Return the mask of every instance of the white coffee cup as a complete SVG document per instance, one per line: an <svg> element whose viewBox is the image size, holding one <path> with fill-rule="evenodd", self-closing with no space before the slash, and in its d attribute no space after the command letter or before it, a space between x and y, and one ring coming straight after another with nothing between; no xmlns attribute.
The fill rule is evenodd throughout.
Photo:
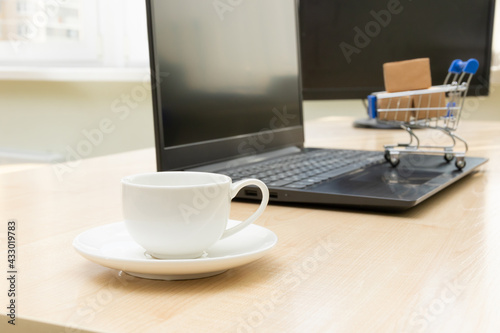
<svg viewBox="0 0 500 333"><path fill-rule="evenodd" d="M220 240L240 231L255 221L263 212L267 205L269 198L269 193L265 184L258 179L247 179L233 183L230 177L219 174L199 172L161 172L132 175L122 179L122 192L123 214L126 227L133 240L143 247L151 256L161 259L183 259L196 258L202 256L205 250ZM231 228L226 229L229 218L231 199L235 197L239 190L250 185L254 185L260 188L262 195L262 200L256 212L244 221Z"/></svg>

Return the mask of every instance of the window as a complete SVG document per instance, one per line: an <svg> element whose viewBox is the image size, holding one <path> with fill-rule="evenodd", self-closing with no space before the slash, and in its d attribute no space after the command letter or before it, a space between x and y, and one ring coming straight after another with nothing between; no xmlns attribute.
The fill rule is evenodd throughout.
<svg viewBox="0 0 500 333"><path fill-rule="evenodd" d="M51 68L56 67L148 67L148 52L145 5L143 0L108 0L104 1L92 0L0 0L0 68L25 67Z"/></svg>
<svg viewBox="0 0 500 333"><path fill-rule="evenodd" d="M96 1L80 0L2 0L0 4L0 60L3 65L62 65L78 62L94 62L98 60L98 28L91 18L97 14Z"/></svg>

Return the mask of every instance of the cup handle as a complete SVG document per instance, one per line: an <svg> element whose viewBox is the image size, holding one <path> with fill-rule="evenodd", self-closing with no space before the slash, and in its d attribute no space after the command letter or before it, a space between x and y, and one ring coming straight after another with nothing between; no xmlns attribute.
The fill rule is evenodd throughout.
<svg viewBox="0 0 500 333"><path fill-rule="evenodd" d="M236 233L240 231L255 221L263 212L266 207L269 200L269 192L267 187L262 181L255 179L245 179L238 182L231 184L231 199L233 199L236 195L242 188L250 185L254 185L260 188L262 195L262 200L258 209L248 218L244 221L233 227L225 230L225 231L220 239L223 239Z"/></svg>

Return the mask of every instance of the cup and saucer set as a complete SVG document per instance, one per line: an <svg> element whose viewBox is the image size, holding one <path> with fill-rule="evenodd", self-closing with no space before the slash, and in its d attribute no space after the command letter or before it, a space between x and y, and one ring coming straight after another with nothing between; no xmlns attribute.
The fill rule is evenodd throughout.
<svg viewBox="0 0 500 333"><path fill-rule="evenodd" d="M73 242L73 246L84 258L106 267L123 271L130 275L143 278L162 280L178 280L204 278L222 273L229 269L244 265L261 258L277 244L277 236L270 230L252 223L263 213L269 198L267 187L260 180L248 179L233 183L229 177L217 174L197 172L159 172L128 176L122 179L122 197L124 221L93 228L78 235ZM259 187L263 194L261 203L257 210L245 221L229 220L230 201L243 187L253 185Z"/></svg>

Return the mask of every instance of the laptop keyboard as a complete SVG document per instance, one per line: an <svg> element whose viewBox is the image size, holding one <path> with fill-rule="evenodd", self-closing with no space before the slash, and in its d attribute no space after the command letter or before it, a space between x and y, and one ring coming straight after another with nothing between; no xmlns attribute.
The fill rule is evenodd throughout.
<svg viewBox="0 0 500 333"><path fill-rule="evenodd" d="M246 178L256 178L261 180L269 187L281 187L295 189L301 189L324 182L343 174L368 166L385 162L383 154L379 152L352 150L312 150L260 162L231 169L223 170L217 172L231 177L234 182Z"/></svg>

